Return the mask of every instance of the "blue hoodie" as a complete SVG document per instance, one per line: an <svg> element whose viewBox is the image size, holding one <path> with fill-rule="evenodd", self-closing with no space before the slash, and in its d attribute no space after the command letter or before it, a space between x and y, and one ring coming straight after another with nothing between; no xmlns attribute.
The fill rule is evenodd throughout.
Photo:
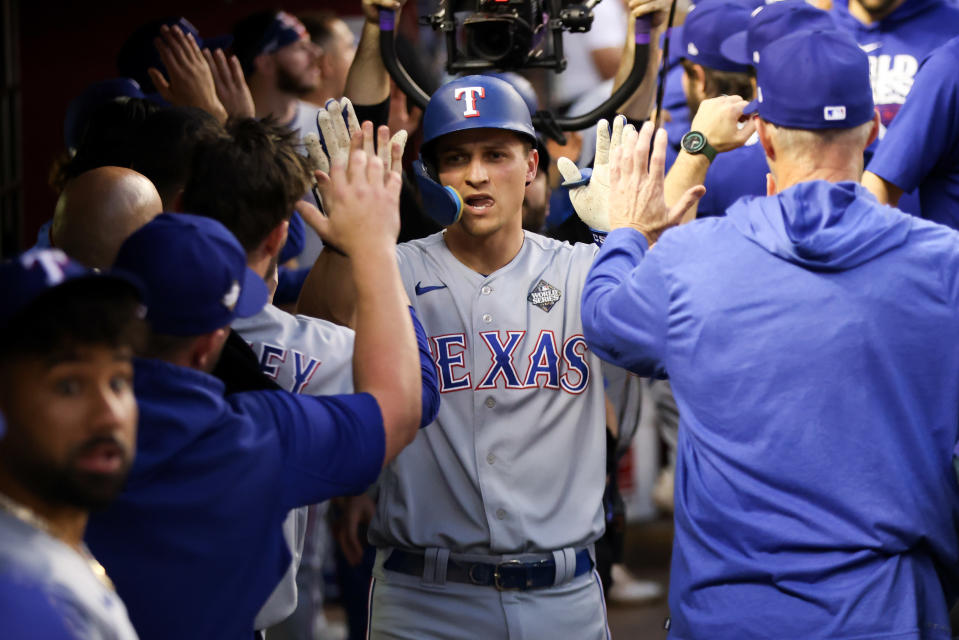
<svg viewBox="0 0 959 640"><path fill-rule="evenodd" d="M857 184L815 181L797 185L776 196L740 199L723 218L702 219L666 233L651 252L641 234L626 228L610 233L592 268L583 293L583 327L588 344L601 357L641 375L669 374L681 417L675 491L675 536L670 586L671 638L739 639L754 638L949 638L949 613L959 577L959 491L950 460L959 434L959 233L880 205Z"/></svg>

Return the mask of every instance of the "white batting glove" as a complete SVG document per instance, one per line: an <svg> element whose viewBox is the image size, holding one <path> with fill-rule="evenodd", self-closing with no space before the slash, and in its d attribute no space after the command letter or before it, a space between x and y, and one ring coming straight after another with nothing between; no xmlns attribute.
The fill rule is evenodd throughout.
<svg viewBox="0 0 959 640"><path fill-rule="evenodd" d="M606 233L611 229L608 207L610 186L609 173L609 162L610 152L620 146L626 118L620 114L614 118L612 133L606 120L602 119L597 123L596 142L596 149L591 178L585 180L574 162L567 157L560 157L556 163L564 180L561 186L568 185L570 199L579 218L592 229Z"/></svg>

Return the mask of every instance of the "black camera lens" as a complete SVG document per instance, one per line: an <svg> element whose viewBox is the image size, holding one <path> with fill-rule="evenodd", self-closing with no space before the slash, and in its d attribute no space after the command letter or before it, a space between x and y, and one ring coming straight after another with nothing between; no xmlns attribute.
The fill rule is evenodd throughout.
<svg viewBox="0 0 959 640"><path fill-rule="evenodd" d="M527 24L513 16L503 16L475 15L465 21L467 45L471 54L502 67L520 67L528 54L532 40L532 32Z"/></svg>

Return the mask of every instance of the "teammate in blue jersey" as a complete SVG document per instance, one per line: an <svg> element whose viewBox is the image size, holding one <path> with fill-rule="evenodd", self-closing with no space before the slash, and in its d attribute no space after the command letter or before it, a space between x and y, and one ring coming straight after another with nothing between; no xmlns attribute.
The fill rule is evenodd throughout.
<svg viewBox="0 0 959 640"><path fill-rule="evenodd" d="M359 262L352 273L358 297L353 363L355 395L313 397L277 391L240 392L224 397L222 383L209 375L233 319L259 313L268 294L262 277L248 268L243 246L216 220L182 214L163 214L129 238L120 250L117 264L145 282L152 305L148 317L153 330L145 358L136 363L135 389L141 412L138 458L126 490L112 507L95 518L86 534L91 547L101 553L127 603L134 623L142 638L202 637L250 638L255 616L290 565L290 551L281 526L290 510L335 496L362 491L413 437L420 422L431 422L439 402L429 350L415 317L408 314L392 250L398 228L399 173L390 171L385 181L382 163L357 150L348 169L334 174L334 184L326 190L328 236Z"/></svg>
<svg viewBox="0 0 959 640"><path fill-rule="evenodd" d="M90 639L136 640L137 636L123 604L102 566L82 541L90 512L107 506L122 489L132 462L137 434L137 405L132 391L133 353L146 335L139 289L124 277L99 275L71 260L60 250L35 249L0 265L0 410L7 433L0 432L0 622L3 638Z"/></svg>
<svg viewBox="0 0 959 640"><path fill-rule="evenodd" d="M697 221L661 234L682 215L682 206L667 213L661 183L664 140L658 138L649 173L646 168L650 129L634 137L633 154L613 174L609 208L613 227L591 270L583 297L583 320L588 342L602 357L642 375L669 375L680 413L675 505L676 529L670 579L671 638L950 638L949 613L959 587L959 489L950 462L959 431L959 233L879 204L858 183L865 149L880 127L872 101L866 56L844 33L801 31L768 45L758 66L758 131L771 168L770 197L739 200L723 218ZM727 132L735 130L738 114L729 110Z"/></svg>
<svg viewBox="0 0 959 640"><path fill-rule="evenodd" d="M910 90L921 61L931 52L959 33L959 7L948 0L835 0L833 11L841 27L851 33L870 61L870 74L874 100L881 117L880 141L899 111ZM921 202L914 190L903 195L898 202L899 209L921 216ZM876 148L875 142L867 151L867 164Z"/></svg>
<svg viewBox="0 0 959 640"><path fill-rule="evenodd" d="M878 147L864 174L863 183L880 201L896 206L902 194L918 188L923 217L959 230L959 73L959 36L934 51L922 64L906 101Z"/></svg>

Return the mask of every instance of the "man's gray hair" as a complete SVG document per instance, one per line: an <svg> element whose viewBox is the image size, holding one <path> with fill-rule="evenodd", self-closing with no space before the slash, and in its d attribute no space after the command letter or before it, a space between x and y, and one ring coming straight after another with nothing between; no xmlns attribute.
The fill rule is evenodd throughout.
<svg viewBox="0 0 959 640"><path fill-rule="evenodd" d="M772 132L773 145L776 149L789 155L790 159L807 170L816 168L824 150L829 147L838 146L859 151L865 147L873 128L873 119L862 124L851 128L811 130L783 127L775 125L766 121Z"/></svg>

